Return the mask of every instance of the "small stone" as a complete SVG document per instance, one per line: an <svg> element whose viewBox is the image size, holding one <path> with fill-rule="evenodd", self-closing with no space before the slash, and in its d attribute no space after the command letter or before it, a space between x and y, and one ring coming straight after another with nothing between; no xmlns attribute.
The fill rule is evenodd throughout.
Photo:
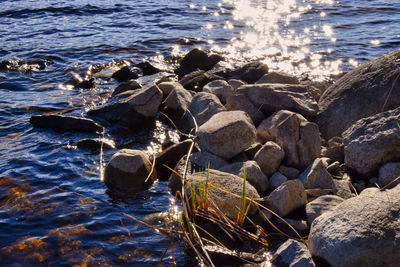
<svg viewBox="0 0 400 267"><path fill-rule="evenodd" d="M328 158L318 158L298 177L307 189L319 188L324 189L332 189L334 185L333 184L333 178L327 170L328 164Z"/></svg>
<svg viewBox="0 0 400 267"><path fill-rule="evenodd" d="M279 172L277 172L271 176L269 180L270 185L272 189L275 189L284 183L288 180L286 176L285 176Z"/></svg>
<svg viewBox="0 0 400 267"><path fill-rule="evenodd" d="M285 153L281 147L277 144L271 141L269 141L264 144L259 151L255 154L254 159L258 164L261 168L264 173L268 176L270 176L276 172L279 168L280 164L282 161L285 155Z"/></svg>

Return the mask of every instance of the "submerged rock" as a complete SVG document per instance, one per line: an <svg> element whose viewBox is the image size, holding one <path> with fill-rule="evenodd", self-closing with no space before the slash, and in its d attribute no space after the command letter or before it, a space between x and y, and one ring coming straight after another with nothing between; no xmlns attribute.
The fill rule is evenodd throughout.
<svg viewBox="0 0 400 267"><path fill-rule="evenodd" d="M70 131L79 132L103 132L104 128L100 125L96 123L91 119L59 115L31 115L30 122L34 127L47 128L53 129L54 131L61 132L66 132Z"/></svg>
<svg viewBox="0 0 400 267"><path fill-rule="evenodd" d="M140 150L123 149L113 155L105 169L104 180L106 185L111 191L120 195L130 195L148 189L157 178L156 170L152 169L152 165L145 154Z"/></svg>

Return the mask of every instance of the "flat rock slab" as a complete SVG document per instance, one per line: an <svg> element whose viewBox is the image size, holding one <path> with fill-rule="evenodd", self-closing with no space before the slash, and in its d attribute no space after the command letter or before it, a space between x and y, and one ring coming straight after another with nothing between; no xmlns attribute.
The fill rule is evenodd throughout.
<svg viewBox="0 0 400 267"><path fill-rule="evenodd" d="M102 126L96 123L91 119L59 115L32 115L30 119L30 123L35 127L44 128L49 128L54 130L58 132L66 132L70 131L79 132L101 132L105 129Z"/></svg>
<svg viewBox="0 0 400 267"><path fill-rule="evenodd" d="M358 120L388 110L398 107L400 104L400 81L395 82L400 72L400 50L397 50L381 57L370 61L349 72L328 88L321 97L318 103L320 110L316 123L320 126L322 134L327 140L335 136L340 136L347 128L351 126Z"/></svg>
<svg viewBox="0 0 400 267"><path fill-rule="evenodd" d="M346 200L331 210L316 218L312 224L308 242L310 250L313 256L317 256L324 259L332 266L399 266L400 258L400 184L392 189L381 192L376 188L369 188L364 190L359 196Z"/></svg>

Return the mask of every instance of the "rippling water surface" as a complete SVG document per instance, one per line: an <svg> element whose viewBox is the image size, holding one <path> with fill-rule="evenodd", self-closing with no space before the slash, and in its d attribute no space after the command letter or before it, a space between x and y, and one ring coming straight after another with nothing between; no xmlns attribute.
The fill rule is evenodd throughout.
<svg viewBox="0 0 400 267"><path fill-rule="evenodd" d="M78 108L69 114L83 115L89 106L105 100L101 96L112 90L117 83L98 74L96 90L81 90L65 84L74 76L90 75L106 64L112 68L120 59L138 61L146 58L163 68L170 68L174 58L194 47L210 49L225 56L227 66L253 59L263 60L272 68L315 79L329 79L349 70L371 58L376 57L400 47L400 1L360 0L263 0L202 0L190 2L181 0L91 1L15 1L0 1L0 62L7 61L12 63L13 69L0 71L0 265L71 265L78 264L99 265L118 265L131 264L152 266L158 263L170 239L137 224L123 213L143 219L153 214L171 209L173 201L165 182L158 182L150 190L124 201L112 199L106 192L106 187L100 180L100 154L77 149L69 145L83 138L97 136L73 133L58 134L50 130L34 129L26 119L29 115L63 109ZM173 132L159 125L151 131L117 136L109 133L106 137L124 143L129 143L129 147L147 150L158 146ZM189 264L191 260L176 242L175 255L179 265ZM107 162L115 150L104 153L103 162ZM170 252L165 263L172 263Z"/></svg>

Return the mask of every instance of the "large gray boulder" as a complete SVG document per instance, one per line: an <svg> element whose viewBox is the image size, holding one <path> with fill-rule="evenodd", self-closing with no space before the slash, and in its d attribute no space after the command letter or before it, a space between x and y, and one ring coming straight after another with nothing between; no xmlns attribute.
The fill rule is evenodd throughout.
<svg viewBox="0 0 400 267"><path fill-rule="evenodd" d="M266 141L275 141L285 152L285 160L284 158L285 165L293 167L302 168L307 166L314 161L314 159L320 156L321 148L321 140L318 126L314 123L308 122L302 115L286 110L282 110L275 113L262 122L257 129L257 133L259 137Z"/></svg>
<svg viewBox="0 0 400 267"><path fill-rule="evenodd" d="M197 134L200 148L212 153L225 159L230 159L246 149L256 141L256 130L249 116L245 112L239 111L227 111L218 113L215 115L208 121L199 127Z"/></svg>
<svg viewBox="0 0 400 267"><path fill-rule="evenodd" d="M128 91L120 94L110 99L108 103L94 108L87 112L88 115L102 118L112 123L116 123L127 127L133 129L153 122L162 100L163 94L156 84L151 86L147 86L143 88L132 91Z"/></svg>
<svg viewBox="0 0 400 267"><path fill-rule="evenodd" d="M318 111L318 107L317 103L308 91L307 86L301 85L271 84L257 84L255 85L244 85L237 89L236 93L245 95L254 105L257 108L266 113L272 113L284 109L294 111L306 116L312 116L316 115Z"/></svg>
<svg viewBox="0 0 400 267"><path fill-rule="evenodd" d="M377 114L371 117L359 120L351 127L343 133L344 143L344 153L345 157L344 161L347 166L368 178L379 170L380 166L387 162L394 161L400 161L400 144L399 135L400 131L399 127L400 115L400 108L398 108L393 110Z"/></svg>
<svg viewBox="0 0 400 267"><path fill-rule="evenodd" d="M333 195L324 195L319 197L308 203L307 202L306 209L307 220L309 224L310 226L314 220L321 215L326 212L330 210L331 210L344 201L341 197Z"/></svg>
<svg viewBox="0 0 400 267"><path fill-rule="evenodd" d="M319 103L320 112L317 119L317 123L320 127L323 135L327 140L334 136L340 136L343 131L354 124L357 120L374 115L383 111L395 108L400 105L400 81L395 82L400 72L400 50L397 50L381 57L370 61L362 65L345 75L327 89L321 97Z"/></svg>
<svg viewBox="0 0 400 267"><path fill-rule="evenodd" d="M397 185L395 188L381 192L376 188L370 188L363 190L359 196L346 200L331 210L316 218L312 224L308 242L310 250L313 256L317 256L324 259L332 266L399 266L400 260L400 185Z"/></svg>
<svg viewBox="0 0 400 267"><path fill-rule="evenodd" d="M280 246L273 256L272 259L273 266L284 267L315 267L312 257L307 247L304 243L301 243L292 239L289 239L284 243ZM268 266L270 265L265 265Z"/></svg>
<svg viewBox="0 0 400 267"><path fill-rule="evenodd" d="M145 154L140 150L123 149L114 154L105 168L104 179L106 185L113 193L125 195L130 195L147 189L154 183L152 182L158 178L155 170L152 171L152 165Z"/></svg>

